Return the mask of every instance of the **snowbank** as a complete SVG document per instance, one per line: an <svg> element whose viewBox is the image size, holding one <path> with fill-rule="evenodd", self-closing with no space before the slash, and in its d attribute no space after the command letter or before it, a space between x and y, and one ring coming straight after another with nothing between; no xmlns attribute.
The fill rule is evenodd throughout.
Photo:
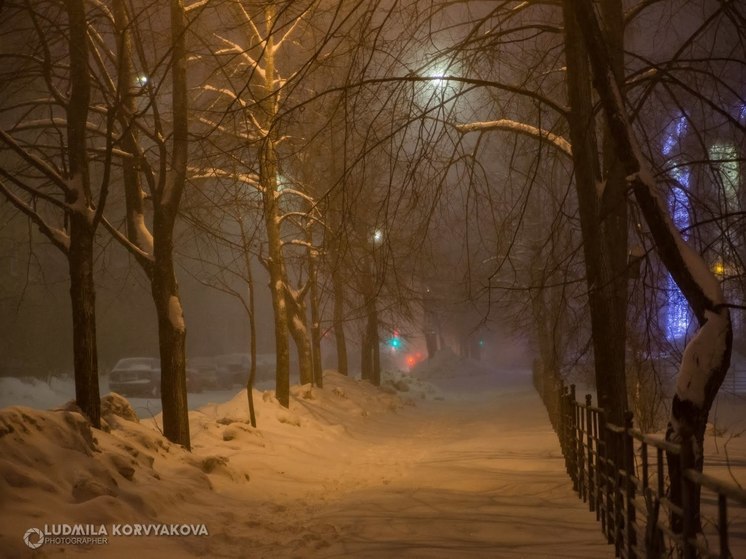
<svg viewBox="0 0 746 559"><path fill-rule="evenodd" d="M215 489L226 491L220 498L240 493L242 487L248 486L254 469L265 473L265 482L247 495L297 496L300 488L311 482L302 458L324 442L331 443L346 434L346 424L380 413L395 413L407 404L397 396L334 373L325 374L325 390L304 386L292 388L290 409L281 407L271 392L254 391L258 429L249 425L246 391L242 390L232 400L189 412L193 453L169 442L160 433L161 416L140 420L128 401L116 394L107 395L102 402L103 430L93 430L81 414L67 410L45 411L19 406L0 409L0 544L4 557L28 557L30 552L22 537L31 528L53 527L62 523L96 527L132 523L143 525L173 522L194 525L208 521L202 506L216 499ZM152 539L114 537L108 529L110 542L105 549L108 556L120 549L128 556L152 544ZM199 535L157 542L177 555L186 547L204 544ZM96 548L96 544L77 546L44 546L43 551L51 556ZM266 473L280 469L288 474L278 483L271 483ZM28 384L19 382L4 384L22 389L43 387L44 383Z"/></svg>

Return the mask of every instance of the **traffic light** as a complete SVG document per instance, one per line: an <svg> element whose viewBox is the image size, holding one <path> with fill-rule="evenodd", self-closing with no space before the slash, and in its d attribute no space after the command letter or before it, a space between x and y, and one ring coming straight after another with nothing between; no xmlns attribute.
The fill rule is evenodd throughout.
<svg viewBox="0 0 746 559"><path fill-rule="evenodd" d="M399 335L398 331L394 331L393 335L388 341L388 345L394 350L398 350L402 348L402 340L399 336Z"/></svg>

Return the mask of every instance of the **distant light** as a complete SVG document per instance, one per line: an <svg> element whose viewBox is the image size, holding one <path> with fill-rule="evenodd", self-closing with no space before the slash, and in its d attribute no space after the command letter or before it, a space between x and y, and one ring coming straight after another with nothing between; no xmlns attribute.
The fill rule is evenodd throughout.
<svg viewBox="0 0 746 559"><path fill-rule="evenodd" d="M137 76L135 80L138 86L143 87L149 82L149 79L147 75L141 74Z"/></svg>
<svg viewBox="0 0 746 559"><path fill-rule="evenodd" d="M395 351L402 348L403 343L399 335L398 331L395 331L392 337L388 341L388 345Z"/></svg>
<svg viewBox="0 0 746 559"><path fill-rule="evenodd" d="M688 123L685 115L680 114L674 121L670 123L666 130L667 134L661 151L664 156L668 156L671 155L675 148L686 134L688 127Z"/></svg>
<svg viewBox="0 0 746 559"><path fill-rule="evenodd" d="M372 235L372 240L375 245L379 245L383 242L384 236L383 231L379 229L375 229Z"/></svg>
<svg viewBox="0 0 746 559"><path fill-rule="evenodd" d="M725 271L726 271L724 263L722 261L718 261L713 265L712 269L713 273L721 277L725 275Z"/></svg>

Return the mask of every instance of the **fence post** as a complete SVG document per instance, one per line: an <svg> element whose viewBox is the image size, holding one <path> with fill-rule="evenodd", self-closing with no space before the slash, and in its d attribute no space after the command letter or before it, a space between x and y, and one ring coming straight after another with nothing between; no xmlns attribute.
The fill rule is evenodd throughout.
<svg viewBox="0 0 746 559"><path fill-rule="evenodd" d="M695 559L697 555L696 545L693 543L696 539L698 510L696 510L696 500L695 496L696 488L694 482L688 479L687 474L688 469L694 469L695 465L695 460L693 446L693 437L690 433L686 433L682 438L681 444L680 465L683 516L682 521L683 526L682 535L683 555L684 559Z"/></svg>
<svg viewBox="0 0 746 559"><path fill-rule="evenodd" d="M634 456L634 440L631 433L633 426L633 413L626 410L624 418L625 422L623 436L626 500L626 519L625 524L627 535L626 541L627 547L627 557L630 559L635 559L636 535L636 519L635 496L636 490L634 480L635 471Z"/></svg>
<svg viewBox="0 0 746 559"><path fill-rule="evenodd" d="M577 432L578 430L576 408L576 385L571 383L567 401L569 437L568 444L569 464L569 470L570 476L573 482L573 490L579 493L579 486L577 464Z"/></svg>
<svg viewBox="0 0 746 559"><path fill-rule="evenodd" d="M585 427L585 461L584 468L580 470L585 486L585 497L589 504L589 511L593 512L594 508L593 495L594 495L592 478L593 472L593 429L591 412L590 410L592 398L590 394L586 394L585 399L585 410L579 410L579 413L584 413ZM582 433L581 435L581 445L582 443Z"/></svg>
<svg viewBox="0 0 746 559"><path fill-rule="evenodd" d="M613 531L614 499L613 501L615 479L613 462L611 458L610 445L610 434L606 427L606 419L605 412L602 408L599 415L599 439L603 445L603 450L604 458L600 470L602 474L601 480L603 489L603 497L602 501L604 505L605 531L607 538L607 542L610 544L614 542Z"/></svg>
<svg viewBox="0 0 746 559"><path fill-rule="evenodd" d="M562 391L560 399L560 429L562 442L561 445L566 468L566 472L570 475L569 463L568 442L569 437L568 432L567 404L568 400L569 388L562 382Z"/></svg>

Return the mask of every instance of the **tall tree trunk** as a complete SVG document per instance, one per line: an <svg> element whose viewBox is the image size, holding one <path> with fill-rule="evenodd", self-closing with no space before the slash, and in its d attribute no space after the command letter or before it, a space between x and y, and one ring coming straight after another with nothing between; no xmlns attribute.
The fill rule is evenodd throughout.
<svg viewBox="0 0 746 559"><path fill-rule="evenodd" d="M339 254L335 250L334 259L334 267L331 274L334 297L333 304L333 324L336 347L337 359L337 368L339 373L346 376L349 374L348 357L345 328L345 299L344 295L345 291L341 272L339 268L341 264Z"/></svg>
<svg viewBox="0 0 746 559"><path fill-rule="evenodd" d="M76 403L96 428L100 428L100 399L98 373L95 304L95 288L93 274L93 231L87 218L76 213L71 216L70 250L68 256L70 283L70 294L72 306L74 363Z"/></svg>
<svg viewBox="0 0 746 559"><path fill-rule="evenodd" d="M276 117L279 91L275 65L275 18L276 6L270 3L265 6L265 32L266 40L263 56L265 62L263 91L264 97L258 107L259 117L268 131L262 142L259 156L260 174L268 252L267 265L270 277L270 291L272 299L275 329L276 359L276 397L282 406L289 407L290 382L289 369L288 283L285 268L280 229L280 209L278 205L278 186L277 182L278 166L273 124Z"/></svg>
<svg viewBox="0 0 746 559"><path fill-rule="evenodd" d="M273 308L275 332L276 366L276 397L282 406L289 407L289 348L288 337L289 331L287 301L287 283L282 256L282 250L279 227L279 212L277 206L276 166L274 148L271 139L266 138L260 159L260 174L262 182L262 191L268 251L267 265L270 278L270 290Z"/></svg>
<svg viewBox="0 0 746 559"><path fill-rule="evenodd" d="M171 441L190 449L186 377L186 331L173 260L173 231L186 179L186 169L188 153L187 87L186 74L185 28L186 19L182 0L171 0L171 37L173 49L171 74L172 78L173 142L170 165L170 172L153 196L153 259L151 289L158 319L160 362L161 366L161 393L164 435Z"/></svg>
<svg viewBox="0 0 746 559"><path fill-rule="evenodd" d="M345 328L345 286L341 270L346 247L342 243L342 237L344 224L344 180L338 169L336 132L338 126L344 130L344 125L329 115L334 124L330 128L330 151L332 155L330 160L331 172L331 181L340 181L343 187L330 193L329 199L328 217L331 227L324 229L325 239L329 234L332 238L325 243L328 247L328 254L332 264L331 275L333 294L333 325L335 340L337 360L337 370L341 375L349 376L349 370L347 344ZM342 105L346 112L347 100L346 94ZM336 113L338 106L330 105L330 109ZM346 146L342 158L346 158Z"/></svg>
<svg viewBox="0 0 746 559"><path fill-rule="evenodd" d="M361 334L361 361L360 365L361 369L361 379L371 381L372 377L373 363L372 343L370 337L368 324L366 319L366 323Z"/></svg>
<svg viewBox="0 0 746 559"><path fill-rule="evenodd" d="M704 462L703 443L707 419L713 402L729 368L732 348L732 326L729 312L718 281L702 257L687 245L674 225L657 192L657 186L642 156L627 114L607 44L600 27L591 0L566 0L566 7L574 12L587 45L593 70L594 81L618 156L654 242L657 253L687 300L699 323L699 329L684 351L671 411L671 418L666 438L675 442L694 438L695 468L702 472ZM679 506L683 503L680 492L682 472L678 469L678 457L669 455L668 459L672 502ZM699 510L699 485L696 489L694 506ZM699 514L697 514L697 527L701 529ZM674 528L682 528L674 522Z"/></svg>
<svg viewBox="0 0 746 559"><path fill-rule="evenodd" d="M624 361L624 324L626 320L626 296L620 297L615 288L620 289L621 277L615 277L614 267L618 265L620 250L626 256L626 222L623 235L614 229L620 225L615 213L602 228L598 191L602 181L595 130L595 118L591 92L590 73L586 51L572 10L566 1L565 6L565 43L568 97L570 104L569 124L584 252L595 363L595 376L599 405L606 410L608 420L621 426L627 406ZM623 239L621 249L612 246L611 240L605 236L612 232L613 241ZM617 193L613 194L614 209L619 213ZM626 295L626 284L623 288Z"/></svg>
<svg viewBox="0 0 746 559"><path fill-rule="evenodd" d="M601 289L606 308L608 327L605 332L607 336L602 342L606 348L604 361L601 367L608 379L608 391L614 395L612 406L614 420L620 422L618 411L628 409L628 395L626 377L626 355L628 283L627 263L628 259L628 233L627 182L623 166L617 157L612 135L608 126L604 122L603 133L603 169L605 186L600 198L599 215L601 229L603 278ZM605 0L601 5L610 45L614 73L622 83L624 75L624 30L622 0Z"/></svg>
<svg viewBox="0 0 746 559"><path fill-rule="evenodd" d="M137 135L134 119L136 113L135 78L133 74L131 21L124 0L114 0L113 9L118 37L117 53L119 61L118 68L118 90L120 94L120 107L118 107L118 119L122 128L122 149L130 155L122 159L123 184L125 193L127 237L133 245L149 255L153 253L152 238L145 225L145 194L142 190L138 170L139 151ZM152 272L149 262L143 259L138 259L150 278Z"/></svg>
<svg viewBox="0 0 746 559"><path fill-rule="evenodd" d="M366 267L363 273L363 292L365 299L364 304L366 312L366 321L364 341L363 364L363 378L367 379L375 386L379 386L381 381L380 358L380 342L378 328L378 315L376 301L376 293L375 286L372 281L372 270L369 262L366 256Z"/></svg>
<svg viewBox="0 0 746 559"><path fill-rule="evenodd" d="M243 221L239 218L238 223L243 243L243 254L246 271L248 305L247 310L249 320L250 350L250 369L246 384L248 409L249 409L250 423L253 428L257 426L253 395L253 387L255 382L257 366L256 364L257 352L256 320L255 307L254 281L250 255L250 241L247 237Z"/></svg>
<svg viewBox="0 0 746 559"><path fill-rule="evenodd" d="M69 180L71 188L66 201L73 210L69 213L70 227L70 246L68 256L73 324L73 338L76 399L77 404L95 427L100 428L100 396L99 392L95 308L95 289L93 275L93 243L95 231L91 198L90 182L87 154L86 129L90 100L90 79L88 71L88 41L84 0L67 0L66 4L69 21L69 45L71 93L67 108L67 121Z"/></svg>
<svg viewBox="0 0 746 559"><path fill-rule="evenodd" d="M308 253L310 290L309 288L311 319L311 341L313 361L313 377L315 385L319 387L323 387L323 373L321 349L321 315L319 298L318 279L317 267L315 249L309 248ZM312 241L312 235L309 233L307 240L310 244Z"/></svg>
<svg viewBox="0 0 746 559"><path fill-rule="evenodd" d="M190 432L189 428L186 375L186 330L172 260L169 231L164 231L168 226L162 227L156 215L156 220L154 225L155 257L151 290L156 309L158 324L161 377L161 396L163 415L163 434L171 441L190 449Z"/></svg>

